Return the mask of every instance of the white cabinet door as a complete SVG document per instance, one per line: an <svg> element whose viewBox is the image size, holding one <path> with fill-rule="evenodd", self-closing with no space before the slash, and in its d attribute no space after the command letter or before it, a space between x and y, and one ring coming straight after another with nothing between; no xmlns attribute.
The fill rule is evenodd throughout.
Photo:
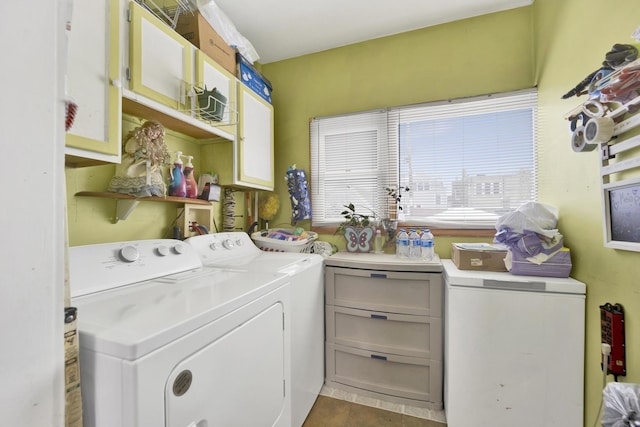
<svg viewBox="0 0 640 427"><path fill-rule="evenodd" d="M238 121L237 104L237 93L236 89L237 79L220 65L203 52L198 49L195 54L195 62L196 66L195 73L195 81L194 86L200 89L205 89L209 90L215 89L222 94L227 101L219 122L210 122L215 126L223 126L224 130L232 134L236 134L235 125Z"/></svg>
<svg viewBox="0 0 640 427"><path fill-rule="evenodd" d="M129 57L130 79L130 90L175 109L182 109L183 96L193 83L193 46L171 28L135 2L130 2L131 13Z"/></svg>
<svg viewBox="0 0 640 427"><path fill-rule="evenodd" d="M66 79L67 96L77 104L78 108L72 127L66 137L66 146L67 164L78 165L85 163L120 162L121 108L119 27L120 29L119 1L101 0L97 2L78 1L74 2L72 26L69 37L68 66Z"/></svg>
<svg viewBox="0 0 640 427"><path fill-rule="evenodd" d="M274 152L273 107L244 85L239 83L239 109L240 113L239 134L237 149L237 160L238 180L240 184L259 189L273 190L274 182Z"/></svg>

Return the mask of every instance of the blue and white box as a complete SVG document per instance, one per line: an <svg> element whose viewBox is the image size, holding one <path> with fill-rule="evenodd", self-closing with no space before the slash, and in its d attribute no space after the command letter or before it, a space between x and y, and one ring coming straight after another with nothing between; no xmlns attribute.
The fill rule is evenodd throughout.
<svg viewBox="0 0 640 427"><path fill-rule="evenodd" d="M255 69L251 63L239 53L237 53L237 58L239 78L243 84L252 89L256 93L272 105L272 86L268 79L262 75L259 71Z"/></svg>

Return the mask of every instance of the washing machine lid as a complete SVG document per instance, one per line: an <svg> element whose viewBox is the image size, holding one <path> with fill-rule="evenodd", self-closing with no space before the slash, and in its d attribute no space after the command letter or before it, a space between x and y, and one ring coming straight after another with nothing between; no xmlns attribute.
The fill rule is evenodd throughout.
<svg viewBox="0 0 640 427"><path fill-rule="evenodd" d="M202 264L206 266L258 271L281 272L292 275L308 266L322 263L323 259L320 255L294 252L265 252L258 249L248 235L242 232L228 232L194 236L187 239L186 243L195 248L201 260Z"/></svg>
<svg viewBox="0 0 640 427"><path fill-rule="evenodd" d="M448 286L457 287L467 287L495 289L517 291L527 291L553 293L578 294L586 294L586 285L572 278L560 278L536 276L526 276L514 275L508 272L475 271L471 270L461 270L456 267L451 259L442 260L445 280Z"/></svg>
<svg viewBox="0 0 640 427"><path fill-rule="evenodd" d="M122 359L135 360L199 328L288 283L288 275L259 272L244 272L211 268L184 272L146 282L75 298L71 301L78 309L78 325L81 347Z"/></svg>
<svg viewBox="0 0 640 427"><path fill-rule="evenodd" d="M251 256L229 259L222 261L217 260L213 257L207 259L206 255L201 257L203 265L207 266L257 271L277 272L292 275L303 269L316 264L322 263L323 259L320 255L314 254L292 253L270 253L262 252Z"/></svg>

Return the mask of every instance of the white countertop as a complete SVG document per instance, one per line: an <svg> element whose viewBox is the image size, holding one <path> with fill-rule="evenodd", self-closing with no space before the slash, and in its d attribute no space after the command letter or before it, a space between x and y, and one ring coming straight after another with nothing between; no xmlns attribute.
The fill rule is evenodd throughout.
<svg viewBox="0 0 640 427"><path fill-rule="evenodd" d="M437 253L432 261L426 261L421 259L409 258L400 258L393 254L362 253L341 251L325 259L325 265L342 267L385 270L400 271L433 272L442 272L443 268Z"/></svg>

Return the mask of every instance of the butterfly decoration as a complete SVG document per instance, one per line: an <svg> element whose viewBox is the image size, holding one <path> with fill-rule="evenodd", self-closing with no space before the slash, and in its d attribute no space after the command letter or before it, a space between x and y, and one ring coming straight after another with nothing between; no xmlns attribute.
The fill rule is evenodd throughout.
<svg viewBox="0 0 640 427"><path fill-rule="evenodd" d="M372 243L374 236L374 229L371 227L359 227L345 226L345 238L347 242L346 249L349 252L362 252L369 253L372 249Z"/></svg>

